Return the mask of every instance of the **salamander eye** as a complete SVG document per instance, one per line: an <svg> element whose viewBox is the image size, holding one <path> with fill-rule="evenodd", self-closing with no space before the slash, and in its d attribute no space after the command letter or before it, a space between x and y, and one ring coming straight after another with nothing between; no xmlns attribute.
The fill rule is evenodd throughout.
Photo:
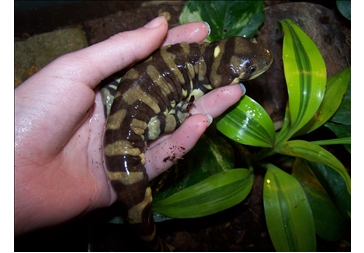
<svg viewBox="0 0 364 253"><path fill-rule="evenodd" d="M254 66L250 66L249 69L250 73L254 73L256 69Z"/></svg>

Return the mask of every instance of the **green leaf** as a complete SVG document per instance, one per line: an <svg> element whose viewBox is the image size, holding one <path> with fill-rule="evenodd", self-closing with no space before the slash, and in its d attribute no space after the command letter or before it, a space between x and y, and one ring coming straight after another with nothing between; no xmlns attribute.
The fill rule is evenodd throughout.
<svg viewBox="0 0 364 253"><path fill-rule="evenodd" d="M349 0L337 0L336 3L337 7L342 15L349 20L351 20L351 1Z"/></svg>
<svg viewBox="0 0 364 253"><path fill-rule="evenodd" d="M235 36L248 37L254 37L258 29L264 21L265 17L264 8L264 2L260 0L252 1L244 0L246 1L188 1L183 8L178 23L183 24L196 21L205 21L209 23L211 30L211 32L205 40L208 42L219 40Z"/></svg>
<svg viewBox="0 0 364 253"><path fill-rule="evenodd" d="M225 135L235 141L239 143L253 146L268 147L272 147L274 143L275 133L273 122L262 106L246 95L230 110L217 122L217 129Z"/></svg>
<svg viewBox="0 0 364 253"><path fill-rule="evenodd" d="M349 82L349 84L342 102L339 108L334 115L330 120L331 122L338 123L346 125L351 125L351 82Z"/></svg>
<svg viewBox="0 0 364 253"><path fill-rule="evenodd" d="M313 217L309 203L301 186L295 178L271 164L267 164L267 172L264 179L263 195L265 215L269 233L276 251L316 251L316 246L315 227Z"/></svg>
<svg viewBox="0 0 364 253"><path fill-rule="evenodd" d="M285 115L283 125L281 129L276 133L276 138L275 143L277 144L281 142L286 136L286 141L288 138L289 140L288 135L290 131L291 125L290 111L288 103L287 103L285 111Z"/></svg>
<svg viewBox="0 0 364 253"><path fill-rule="evenodd" d="M201 217L221 211L231 207L239 203L244 200L251 190L253 184L254 176L252 172L246 169L235 169L219 173L208 178L199 183L194 185L174 194L167 198L153 203L153 211L160 213L173 218L190 218Z"/></svg>
<svg viewBox="0 0 364 253"><path fill-rule="evenodd" d="M351 138L349 137L343 137L345 138L340 138L324 140L312 141L310 142L318 145L329 145L346 144L350 144L351 142Z"/></svg>
<svg viewBox="0 0 364 253"><path fill-rule="evenodd" d="M345 95L348 85L350 82L350 74L351 68L349 67L342 71L337 73L328 80L325 94L319 109L317 111L311 120L302 128L294 135L296 136L304 134L311 132L321 126L331 118L337 110L341 104L344 95Z"/></svg>
<svg viewBox="0 0 364 253"><path fill-rule="evenodd" d="M351 141L351 126L349 125L345 125L328 122L325 125L325 126L334 132L336 136L344 138L349 138ZM347 149L347 151L351 153L351 145L347 145L349 144L343 146Z"/></svg>
<svg viewBox="0 0 364 253"><path fill-rule="evenodd" d="M286 135L284 137L281 132L278 137L278 141L287 140L311 119L318 109L324 96L326 81L326 67L321 54L312 40L296 25L289 19L280 20L284 32L283 49L282 55L284 66L284 72L288 90L289 99L288 104L289 108L290 128L288 132L282 132Z"/></svg>
<svg viewBox="0 0 364 253"><path fill-rule="evenodd" d="M336 172L341 177L343 182L344 182L346 195L351 196L351 181L350 177L341 162L333 155L328 151L320 146L316 144L301 140L292 140L294 141L289 141L284 144L279 146L275 148L275 152L283 154L303 158L310 161L326 165L332 168L332 170ZM348 209L347 212L351 212Z"/></svg>
<svg viewBox="0 0 364 253"><path fill-rule="evenodd" d="M336 241L342 238L345 231L345 221L336 207L330 198L324 187L323 187L310 167L306 160L297 157L293 165L292 174L300 183L304 190L309 201L310 205L313 215L315 223L316 233L321 237L328 241Z"/></svg>
<svg viewBox="0 0 364 253"><path fill-rule="evenodd" d="M326 165L310 161L306 161L317 178L325 189L328 194L338 210L340 211L342 217L349 219L351 218L351 194L347 190L347 184L344 179L337 171Z"/></svg>

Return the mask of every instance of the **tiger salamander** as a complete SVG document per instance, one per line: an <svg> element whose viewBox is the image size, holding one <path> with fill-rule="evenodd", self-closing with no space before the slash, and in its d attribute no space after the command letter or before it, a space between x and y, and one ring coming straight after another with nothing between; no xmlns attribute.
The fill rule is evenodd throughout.
<svg viewBox="0 0 364 253"><path fill-rule="evenodd" d="M168 246L157 237L151 211L152 195L147 173L144 166L147 143L157 138L164 133L171 132L178 128L188 115L189 103L205 94L212 89L255 78L267 70L272 62L272 54L254 39L248 39L240 37L234 37L211 43L182 43L166 46L156 51L146 60L136 65L124 75L116 91L105 129L104 144L105 161L108 172L108 176L122 206L125 218L151 249L160 251L169 250Z"/></svg>

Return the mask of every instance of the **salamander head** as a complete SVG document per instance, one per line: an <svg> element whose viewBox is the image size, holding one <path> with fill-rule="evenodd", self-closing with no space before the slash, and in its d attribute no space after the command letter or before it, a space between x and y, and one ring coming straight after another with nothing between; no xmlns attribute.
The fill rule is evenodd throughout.
<svg viewBox="0 0 364 253"><path fill-rule="evenodd" d="M231 37L233 38L226 39L222 41L214 47L214 56L215 66L218 66L214 76L210 75L211 84L214 88L229 84L233 84L248 80L254 79L266 71L271 65L273 60L273 56L271 52L265 48L254 39L248 39L240 37Z"/></svg>

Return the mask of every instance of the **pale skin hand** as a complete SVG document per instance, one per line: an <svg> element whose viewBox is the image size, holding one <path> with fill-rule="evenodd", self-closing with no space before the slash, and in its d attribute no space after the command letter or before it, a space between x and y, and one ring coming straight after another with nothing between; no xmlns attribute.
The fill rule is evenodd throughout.
<svg viewBox="0 0 364 253"><path fill-rule="evenodd" d="M155 19L143 27L133 31L120 33L105 41L76 52L58 58L25 82L15 90L15 235L19 235L35 229L61 223L95 209L108 206L116 201L116 195L110 185L106 175L106 169L103 163L102 142L105 122L100 93L96 86L105 78L137 61L146 57L158 47L167 44L202 41L207 34L206 24L198 22L180 26L169 30L165 19L161 17ZM194 103L191 113L196 115L189 117L179 129L172 134L163 137L158 143L154 143L146 153L146 168L151 179L169 168L173 162L162 160L170 154L163 151L173 146L183 146L186 150L182 153L175 149L175 157L181 157L193 147L210 122L206 114L216 117L242 97L242 90L237 84L212 91Z"/></svg>

